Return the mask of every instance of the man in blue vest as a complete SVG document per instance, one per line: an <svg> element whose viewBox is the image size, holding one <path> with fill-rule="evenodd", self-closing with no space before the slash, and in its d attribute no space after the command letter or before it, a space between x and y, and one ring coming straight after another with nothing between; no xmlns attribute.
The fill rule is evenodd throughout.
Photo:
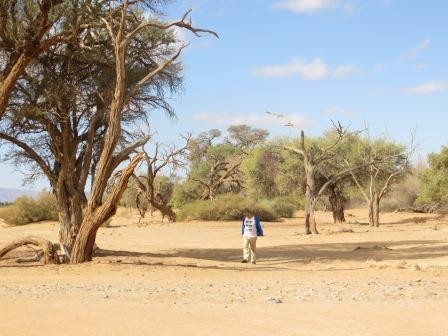
<svg viewBox="0 0 448 336"><path fill-rule="evenodd" d="M242 223L242 229L243 251L243 258L242 263L246 263L250 262L254 265L256 262L256 242L258 236L263 236L263 231L260 222L259 218L253 214L251 210L247 208L243 210L244 215Z"/></svg>

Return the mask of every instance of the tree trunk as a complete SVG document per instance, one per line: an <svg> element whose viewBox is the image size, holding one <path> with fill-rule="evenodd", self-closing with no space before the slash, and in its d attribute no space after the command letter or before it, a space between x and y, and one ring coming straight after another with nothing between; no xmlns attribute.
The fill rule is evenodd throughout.
<svg viewBox="0 0 448 336"><path fill-rule="evenodd" d="M76 238L70 258L70 263L75 264L81 263L92 260L93 253L97 231L101 226L105 222L113 216L116 212L118 204L127 186L129 179L133 174L137 166L143 158L143 154L141 153L135 156L127 167L121 171L121 176L114 188L103 204L98 204L96 199L90 199L88 205L85 210L83 220ZM103 181L96 181L96 183L107 183L107 179Z"/></svg>
<svg viewBox="0 0 448 336"><path fill-rule="evenodd" d="M305 208L305 234L317 233L316 223L315 218L314 212L316 205L316 190L315 183L316 185L315 176L315 167L309 158L304 160L305 173L306 177Z"/></svg>
<svg viewBox="0 0 448 336"><path fill-rule="evenodd" d="M70 259L70 263L75 264L90 261L92 260L93 252L97 230L101 226L104 221L97 214L93 214L87 215L84 219L79 232L76 238L71 255Z"/></svg>
<svg viewBox="0 0 448 336"><path fill-rule="evenodd" d="M369 226L374 226L374 217L373 204L373 200L371 199L370 198L368 202L367 206L368 204L369 214Z"/></svg>
<svg viewBox="0 0 448 336"><path fill-rule="evenodd" d="M317 223L315 217L315 209L317 205L317 199L313 199L311 203L311 206L309 212L309 228L312 234L317 234L319 233L317 229Z"/></svg>
<svg viewBox="0 0 448 336"><path fill-rule="evenodd" d="M311 223L310 225L311 217L311 198L310 193L308 187L307 188L305 195L305 234L311 234Z"/></svg>
<svg viewBox="0 0 448 336"><path fill-rule="evenodd" d="M319 233L317 229L317 224L315 218L315 213L313 208L310 212L309 217L309 228L312 234L317 234Z"/></svg>
<svg viewBox="0 0 448 336"><path fill-rule="evenodd" d="M59 241L64 254L71 251L81 224L83 217L82 211L84 203L80 196L75 192L71 195L69 195L65 188L59 186L56 191L56 197L58 205L60 226L59 233Z"/></svg>
<svg viewBox="0 0 448 336"><path fill-rule="evenodd" d="M374 192L369 200L368 206L369 208L369 224L370 226L379 227L379 214L380 210L379 206L380 204L380 200L379 196L377 192Z"/></svg>
<svg viewBox="0 0 448 336"><path fill-rule="evenodd" d="M172 208L168 205L162 203L158 203L156 200L155 202L151 203L152 207L158 210L162 215L162 221L164 217L167 216L169 221L171 222L175 222L176 220L176 215Z"/></svg>
<svg viewBox="0 0 448 336"><path fill-rule="evenodd" d="M345 197L344 197L340 186L336 183L330 187L330 191L329 200L331 205L334 223L336 224L340 224L346 221L345 219L344 210Z"/></svg>
<svg viewBox="0 0 448 336"><path fill-rule="evenodd" d="M379 207L380 203L380 199L378 195L378 193L374 193L372 208L373 226L378 227L379 227L379 215L380 209Z"/></svg>

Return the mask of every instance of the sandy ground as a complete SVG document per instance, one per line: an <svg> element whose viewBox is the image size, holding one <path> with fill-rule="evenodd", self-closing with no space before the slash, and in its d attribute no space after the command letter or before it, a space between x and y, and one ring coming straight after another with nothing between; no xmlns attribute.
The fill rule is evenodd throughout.
<svg viewBox="0 0 448 336"><path fill-rule="evenodd" d="M300 217L278 223L264 223L266 236L258 240L258 265L241 264L240 222L219 223L203 222L164 224L147 222L143 227L126 218L116 218L110 227L99 230L97 242L102 249L92 263L80 265L43 266L38 264L17 264L13 261L18 255L29 254L29 251L16 252L0 261L0 335L148 335L301 335L305 336L322 335L448 335L448 220L434 215L402 214L387 214L382 217L385 223L381 228L371 228L365 225L366 213L359 210L350 210L347 217L350 223L339 227L327 224L331 219L329 213L319 213L321 235L303 236ZM41 223L19 227L0 227L0 244L30 234L55 239L57 231L56 223Z"/></svg>

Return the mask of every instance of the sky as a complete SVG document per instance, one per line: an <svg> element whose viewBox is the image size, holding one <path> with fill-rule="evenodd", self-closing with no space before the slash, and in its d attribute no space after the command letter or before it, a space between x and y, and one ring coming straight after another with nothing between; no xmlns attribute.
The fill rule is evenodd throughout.
<svg viewBox="0 0 448 336"><path fill-rule="evenodd" d="M269 130L272 136L293 135L295 131L286 128L266 111L283 114L310 135L318 135L331 126L331 120L337 120L355 130L368 127L372 135L385 134L398 142L407 143L411 142L411 133L415 130L419 156L426 157L427 153L437 151L447 143L448 113L448 1L441 0L192 0L171 1L166 11L168 20L178 18L188 9L192 8L192 21L195 26L214 30L220 35L219 39L209 36L197 37L188 32L176 31L179 38L191 44L182 56L185 82L183 91L171 99L178 118L171 119L159 111L153 111L149 120L152 129L157 131L154 137L159 142L178 142L179 134L189 132L195 134L214 128L225 130L231 125L242 123ZM1 186L9 188L21 188L24 173L0 162ZM48 185L43 179L26 188L39 189Z"/></svg>

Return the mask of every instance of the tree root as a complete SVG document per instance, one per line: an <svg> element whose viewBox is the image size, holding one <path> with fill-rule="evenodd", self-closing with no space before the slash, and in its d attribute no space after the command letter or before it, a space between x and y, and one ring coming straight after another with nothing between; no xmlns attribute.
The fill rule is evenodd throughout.
<svg viewBox="0 0 448 336"><path fill-rule="evenodd" d="M36 251L36 255L32 257L28 258L20 258L15 261L20 262L35 262L39 261L43 258L44 264L59 264L59 257L57 252L59 249L59 244L54 244L48 240L38 237L34 237L30 236L25 238L19 239L12 242L0 249L0 258L1 258L10 252L20 247L31 245L36 246L40 249Z"/></svg>

